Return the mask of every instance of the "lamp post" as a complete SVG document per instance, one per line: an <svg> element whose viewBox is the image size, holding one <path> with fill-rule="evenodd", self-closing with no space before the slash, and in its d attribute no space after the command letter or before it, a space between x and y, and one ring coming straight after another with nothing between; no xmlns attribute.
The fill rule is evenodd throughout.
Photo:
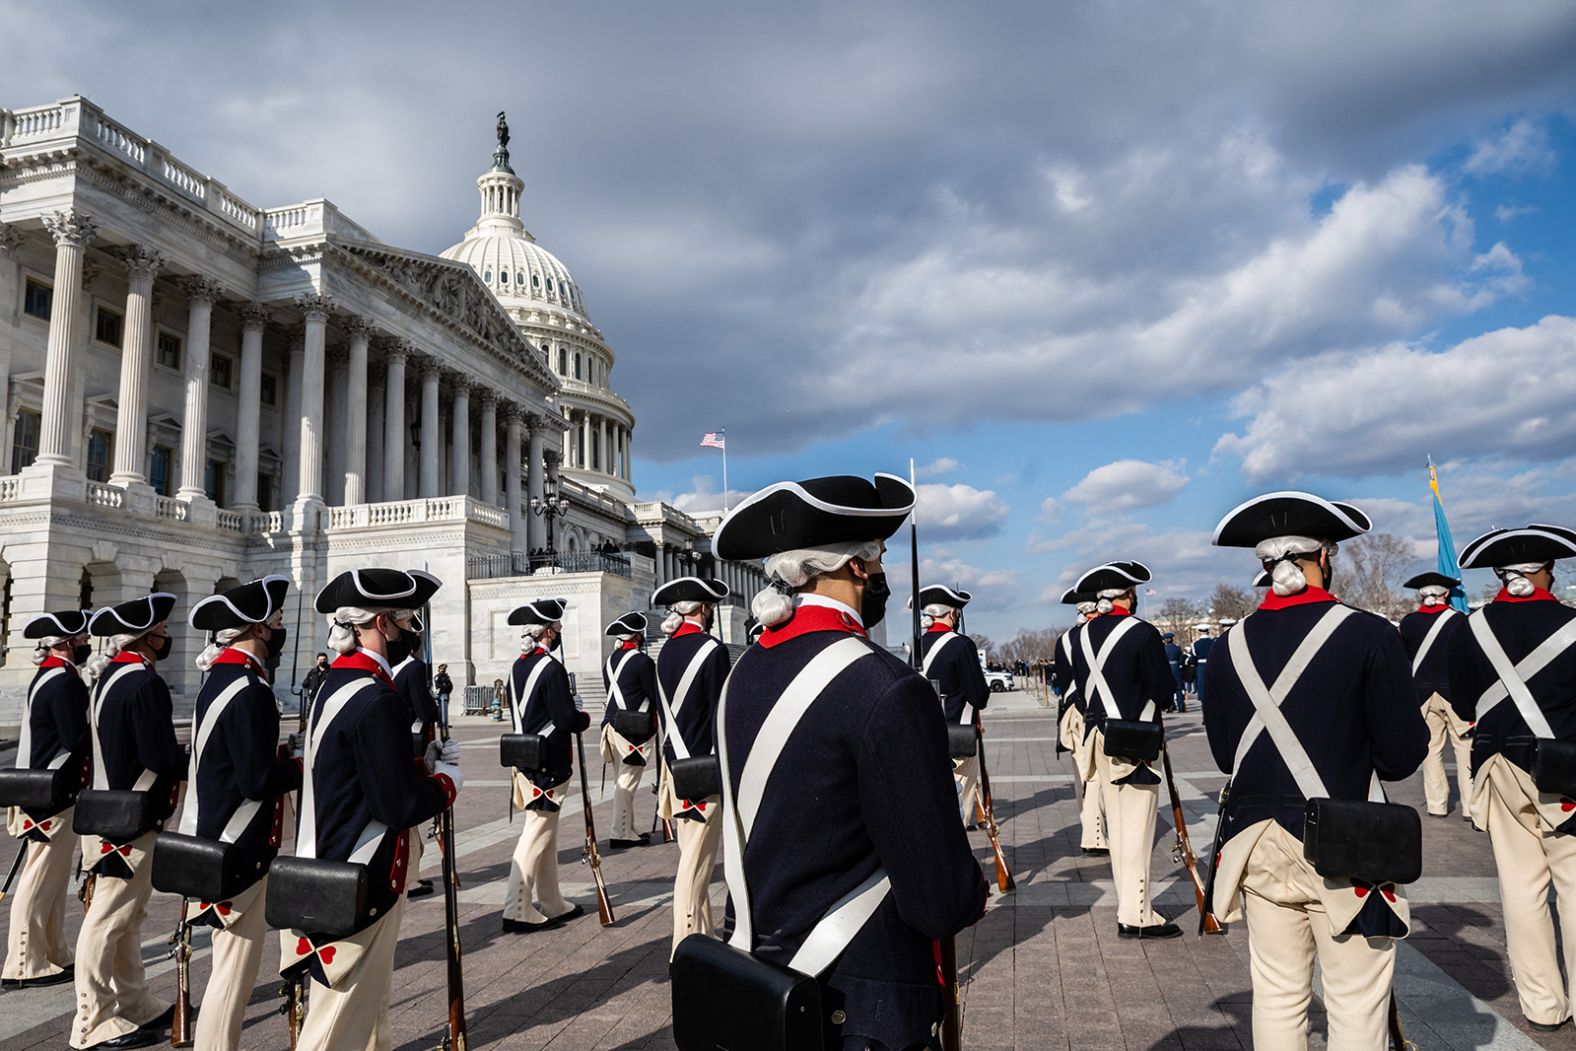
<svg viewBox="0 0 1576 1051"><path fill-rule="evenodd" d="M543 495L539 497L532 496L529 501L531 514L545 518L547 527L547 556L549 565L556 566L554 519L566 514L569 508L569 501L560 494L557 480L550 476L543 481Z"/></svg>

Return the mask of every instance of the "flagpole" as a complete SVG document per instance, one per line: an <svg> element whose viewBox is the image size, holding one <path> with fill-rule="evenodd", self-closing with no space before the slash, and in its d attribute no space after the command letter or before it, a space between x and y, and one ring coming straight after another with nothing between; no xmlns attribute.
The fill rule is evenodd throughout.
<svg viewBox="0 0 1576 1051"><path fill-rule="evenodd" d="M723 463L723 479L724 515L726 516L729 512L729 506L728 502L729 498L728 483L727 460L726 434L725 429L721 432L723 437L722 447Z"/></svg>

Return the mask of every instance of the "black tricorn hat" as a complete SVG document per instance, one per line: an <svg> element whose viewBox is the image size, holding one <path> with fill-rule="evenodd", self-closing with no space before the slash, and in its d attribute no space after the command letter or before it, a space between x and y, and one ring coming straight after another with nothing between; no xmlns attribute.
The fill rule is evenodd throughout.
<svg viewBox="0 0 1576 1051"><path fill-rule="evenodd" d="M193 607L189 619L191 626L201 631L217 631L266 622L284 606L284 600L291 583L290 578L282 575L270 575L227 590L200 601Z"/></svg>
<svg viewBox="0 0 1576 1051"><path fill-rule="evenodd" d="M1373 526L1367 515L1352 504L1331 501L1301 491L1279 491L1255 497L1239 505L1220 520L1214 532L1213 543L1217 546L1254 548L1264 540L1285 536L1299 536L1331 542L1343 541L1368 532Z"/></svg>
<svg viewBox="0 0 1576 1051"><path fill-rule="evenodd" d="M1252 585L1255 588L1269 588L1273 584L1271 571L1262 569L1255 576Z"/></svg>
<svg viewBox="0 0 1576 1051"><path fill-rule="evenodd" d="M168 619L177 601L177 595L159 592L150 594L112 607L101 608L92 615L88 629L91 635L105 637L123 634L130 635L142 635Z"/></svg>
<svg viewBox="0 0 1576 1051"><path fill-rule="evenodd" d="M643 612L632 611L626 613L608 625L605 634L609 636L628 635L644 635L647 630L647 619Z"/></svg>
<svg viewBox="0 0 1576 1051"><path fill-rule="evenodd" d="M1081 591L1075 586L1067 589L1063 592L1059 600L1062 604L1073 605L1096 601L1098 596L1093 592Z"/></svg>
<svg viewBox="0 0 1576 1051"><path fill-rule="evenodd" d="M790 550L849 542L884 540L892 536L915 507L915 491L907 481L894 475L877 473L872 481L856 476L842 475L775 483L747 497L723 520L712 540L713 553L720 559L737 561L759 559Z"/></svg>
<svg viewBox="0 0 1576 1051"><path fill-rule="evenodd" d="M679 602L692 601L714 604L730 594L730 589L724 581L687 576L673 579L660 586L652 593L652 608L667 608Z"/></svg>
<svg viewBox="0 0 1576 1051"><path fill-rule="evenodd" d="M1515 565L1552 562L1559 559L1576 556L1576 532L1563 527L1543 525L1529 525L1522 528L1505 528L1493 529L1472 540L1464 547L1459 562L1462 569L1481 568L1496 568Z"/></svg>
<svg viewBox="0 0 1576 1051"><path fill-rule="evenodd" d="M748 643L753 643L759 640L766 629L765 625L753 616L747 616L745 624L745 634Z"/></svg>
<svg viewBox="0 0 1576 1051"><path fill-rule="evenodd" d="M23 631L23 637L32 641L48 637L58 637L67 638L82 635L88 631L88 624L93 614L93 610L67 610L46 613L28 622Z"/></svg>
<svg viewBox="0 0 1576 1051"><path fill-rule="evenodd" d="M1096 594L1102 590L1125 589L1150 581L1152 575L1146 566L1137 561L1114 561L1087 571L1075 584L1073 590L1079 593Z"/></svg>
<svg viewBox="0 0 1576 1051"><path fill-rule="evenodd" d="M1420 589L1426 587L1439 587L1450 589L1458 586L1462 583L1458 578L1434 571L1429 571L1418 574L1405 581L1402 586L1407 589Z"/></svg>
<svg viewBox="0 0 1576 1051"><path fill-rule="evenodd" d="M424 605L441 586L441 580L425 572L380 568L365 568L343 572L328 583L316 596L314 607L318 613L330 614L342 607L358 607L370 609L416 609Z"/></svg>
<svg viewBox="0 0 1576 1051"><path fill-rule="evenodd" d="M933 585L921 588L919 593L921 607L935 604L944 605L957 609L962 609L972 598L971 593L959 589L955 589L942 585Z"/></svg>
<svg viewBox="0 0 1576 1051"><path fill-rule="evenodd" d="M568 600L562 597L556 598L539 598L528 601L514 608L507 617L507 624L515 626L521 626L537 624L550 624L561 621L567 608Z"/></svg>

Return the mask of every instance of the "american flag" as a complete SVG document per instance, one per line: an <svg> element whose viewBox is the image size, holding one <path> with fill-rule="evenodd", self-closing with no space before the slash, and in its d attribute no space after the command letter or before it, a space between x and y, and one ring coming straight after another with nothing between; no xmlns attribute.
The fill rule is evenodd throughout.
<svg viewBox="0 0 1576 1051"><path fill-rule="evenodd" d="M1148 588L1144 593L1146 597L1153 597L1158 594L1157 590L1153 588Z"/></svg>
<svg viewBox="0 0 1576 1051"><path fill-rule="evenodd" d="M721 431L717 432L709 432L704 435L700 443L700 447L705 447L721 449L726 449L725 438L725 432Z"/></svg>

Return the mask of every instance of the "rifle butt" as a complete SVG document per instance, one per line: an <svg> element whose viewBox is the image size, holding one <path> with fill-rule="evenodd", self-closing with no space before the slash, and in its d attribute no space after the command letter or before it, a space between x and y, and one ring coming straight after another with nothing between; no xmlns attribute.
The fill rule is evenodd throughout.
<svg viewBox="0 0 1576 1051"><path fill-rule="evenodd" d="M961 1051L961 991L958 983L955 939L950 937L939 942L939 966L944 987L944 1011L940 1036L942 1051Z"/></svg>

